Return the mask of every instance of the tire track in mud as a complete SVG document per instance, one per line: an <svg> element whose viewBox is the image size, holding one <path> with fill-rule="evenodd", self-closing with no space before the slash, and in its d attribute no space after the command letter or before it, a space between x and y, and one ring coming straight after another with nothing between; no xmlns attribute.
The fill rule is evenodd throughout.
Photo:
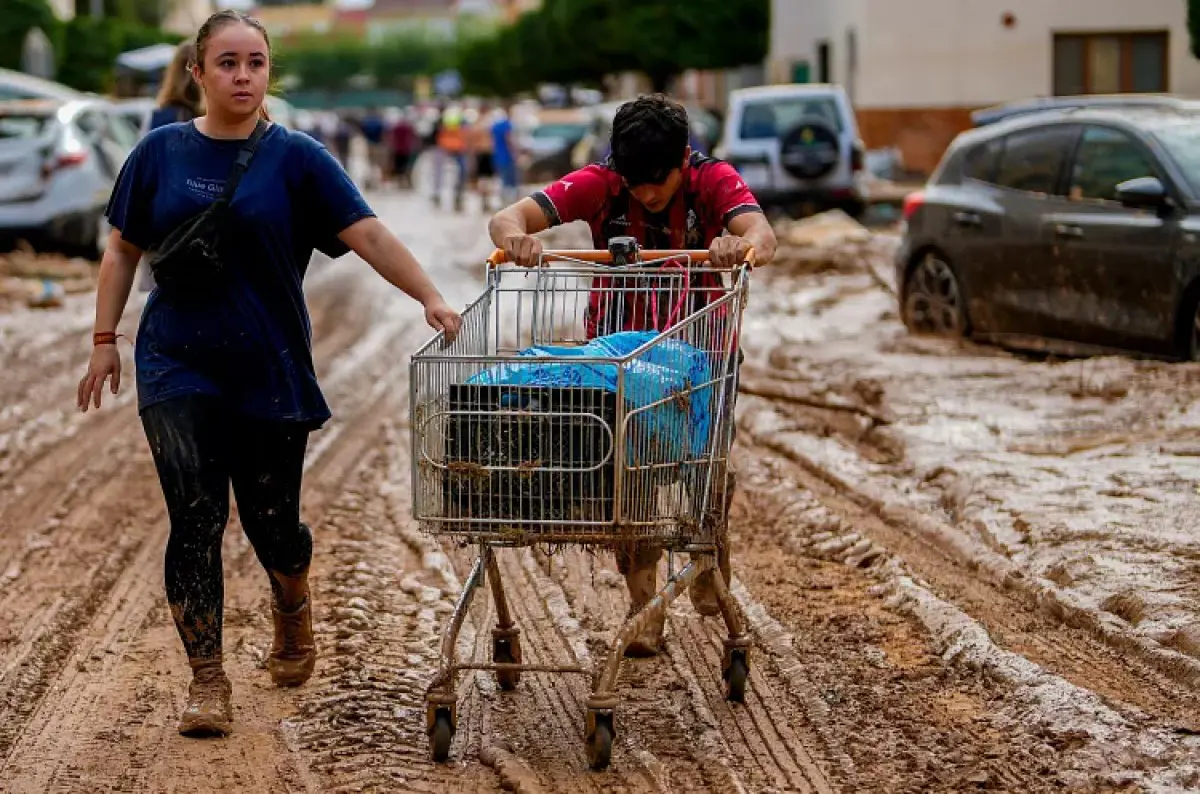
<svg viewBox="0 0 1200 794"><path fill-rule="evenodd" d="M1138 760L1103 759L1089 748L1089 735L1105 736L1104 716L1078 723L1086 709L1050 702L1015 706L1033 693L1017 693L1012 682L963 667L950 652L943 661L926 636L915 644L894 616L882 612L881 591L854 566L869 567L884 553L892 552L980 623L998 646L1013 651L1083 689L1097 693L1142 732L1152 757L1174 752L1153 737L1169 737L1178 726L1188 729L1192 701L1183 689L1116 653L1085 632L1065 627L1009 593L1000 591L953 563L935 548L925 547L903 526L878 527L884 520L860 506L813 472L781 455L771 442L759 447L749 440L738 459L748 464L740 513L757 517L743 531L742 546L782 548L787 557L803 563L799 578L781 579L779 561L752 551L743 572L751 582L770 583L783 591L766 600L782 618L803 628L792 628L798 648L816 646L808 672L822 693L839 692L821 731L837 737L854 760L850 780L863 787L882 785L889 790L959 790L976 782L1035 791L1077 783L1081 774L1090 780L1087 786L1111 783L1113 770L1144 768ZM810 587L831 588L840 602L859 601L852 614L843 607L805 615L786 605L786 595L814 579ZM865 657L897 669L895 677L869 684L878 675L861 659L842 656L857 641ZM823 626L834 619L845 641L829 645ZM850 692L874 709L839 708ZM856 581L861 596L848 600L848 583ZM905 743L877 741L877 737L900 734ZM1179 699L1172 704L1163 697L1174 687ZM1080 752L1073 767L1061 754ZM911 715L925 713L928 721L914 724ZM830 649L839 666L829 670ZM1013 709L1024 715L1013 723Z"/></svg>
<svg viewBox="0 0 1200 794"><path fill-rule="evenodd" d="M56 758L60 764L84 745L80 760L104 768L106 753L78 734L80 714L103 717L105 706L119 710L121 718L98 732L109 745L118 739L130 741L142 731L158 736L158 742L136 743L150 752L131 753L130 769L153 766L156 747L171 735L180 692L156 699L161 713L164 700L170 715L156 714L157 725L140 725L137 708L131 716L123 711L131 702L144 703L143 697L121 699L120 695L141 689L135 669L157 663L159 675L168 675L181 653L161 600L159 552L166 535L164 512L148 452L141 449L130 419L113 417L107 424L116 438L124 428L123 454L108 465L121 465L124 476L107 480L101 491L81 494L95 505L127 514L129 504L138 505L135 514L113 524L87 506L59 522L71 529L71 536L46 541L69 564L94 547L104 561L97 569L73 574L74 588L54 601L56 620L47 620L35 609L31 622L40 635L19 637L23 658L8 660L0 686L11 695L0 700L12 707L0 720L0 758L7 756L10 773L17 757ZM373 440L381 380L368 366L371 356L359 356L355 365L344 369L330 386L351 392L341 403L352 403L350 430L333 423L339 434L323 449L309 451L316 464L309 475L330 494L336 493L339 481ZM60 565L56 560L49 571L31 570L23 578L33 596L54 586L44 581ZM317 345L318 355L328 359L340 352L339 346L354 341L351 334L341 334L338 342ZM81 783L81 768L70 762L62 769L61 784ZM58 770L52 764L43 764L31 790L40 790ZM38 707L37 726L23 743L37 746L12 748ZM128 529L116 544L106 528ZM156 642L143 642L138 646L143 634L159 635ZM20 593L5 593L6 600L20 602ZM397 334L409 321L398 326L392 321L389 332ZM321 308L323 297L319 293L313 302ZM45 704L40 701L49 690L52 695ZM365 327L365 322L345 325Z"/></svg>
<svg viewBox="0 0 1200 794"><path fill-rule="evenodd" d="M722 643L727 635L722 620L697 616L685 595L674 603L667 625L667 644L660 659L626 661L622 665L619 689L622 700L617 712L618 735L624 730L631 745L651 749L673 784L680 778L678 767L692 767L698 782L683 788L719 791L831 791L820 755L805 724L805 707L791 696L773 671L761 665L761 649L753 653L745 704L728 703L721 674ZM627 608L624 583L608 555L569 551L557 556L539 558L563 588L588 630L599 659L623 621ZM683 739L674 746L661 741L665 735ZM660 566L660 583L667 576L666 564ZM677 568L687 561L679 554ZM622 759L614 753L614 765Z"/></svg>
<svg viewBox="0 0 1200 794"><path fill-rule="evenodd" d="M795 698L807 704L814 731L834 759L829 767L843 790L932 791L957 792L981 787L1038 792L1060 790L1065 782L1057 777L1057 741L1025 726L1003 723L997 710L1010 696L1009 688L980 673L963 672L939 656L923 627L888 611L875 589L875 580L857 568L816 559L797 546L792 537L814 531L804 520L804 508L815 511L812 520L819 527L826 514L779 459L744 446L738 453L740 491L734 507L734 591L764 652L757 659L784 680ZM749 602L753 591L762 603Z"/></svg>
<svg viewBox="0 0 1200 794"><path fill-rule="evenodd" d="M1194 690L1170 679L1139 660L1100 641L1088 631L1064 624L1012 589L1002 589L970 569L925 538L922 530L905 524L906 510L881 514L839 479L793 453L784 444L766 442L754 445L757 454L781 461L794 481L809 492L831 513L833 525L850 524L863 536L892 551L938 591L982 624L999 645L1022 655L1071 682L1108 699L1193 729L1199 729L1192 704L1196 701Z"/></svg>

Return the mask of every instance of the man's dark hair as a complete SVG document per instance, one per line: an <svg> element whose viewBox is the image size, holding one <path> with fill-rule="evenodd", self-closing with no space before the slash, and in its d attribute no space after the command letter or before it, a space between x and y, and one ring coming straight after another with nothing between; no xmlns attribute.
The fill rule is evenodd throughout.
<svg viewBox="0 0 1200 794"><path fill-rule="evenodd" d="M652 94L626 103L619 108L613 122L611 138L611 165L631 187L649 184L662 184L673 169L681 166L689 141L690 128L687 113L683 106L661 94Z"/></svg>

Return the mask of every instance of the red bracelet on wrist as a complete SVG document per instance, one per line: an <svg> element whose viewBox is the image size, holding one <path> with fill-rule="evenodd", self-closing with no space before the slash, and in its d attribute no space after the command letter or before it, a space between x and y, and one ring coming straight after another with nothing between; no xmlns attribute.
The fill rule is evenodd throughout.
<svg viewBox="0 0 1200 794"><path fill-rule="evenodd" d="M93 346L116 344L117 338L128 338L123 335L113 332L97 332L93 334Z"/></svg>

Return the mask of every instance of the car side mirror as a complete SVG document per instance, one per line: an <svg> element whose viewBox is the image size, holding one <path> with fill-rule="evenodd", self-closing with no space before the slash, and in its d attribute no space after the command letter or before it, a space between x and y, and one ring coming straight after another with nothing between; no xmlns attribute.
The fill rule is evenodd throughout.
<svg viewBox="0 0 1200 794"><path fill-rule="evenodd" d="M1142 177L1122 182L1116 186L1116 199L1125 206L1136 209L1156 210L1160 211L1173 205L1171 199L1164 185L1157 177Z"/></svg>

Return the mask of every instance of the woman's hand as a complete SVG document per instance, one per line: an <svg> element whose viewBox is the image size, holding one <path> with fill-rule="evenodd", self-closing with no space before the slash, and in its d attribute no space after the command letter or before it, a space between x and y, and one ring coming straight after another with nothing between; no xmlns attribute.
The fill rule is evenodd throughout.
<svg viewBox="0 0 1200 794"><path fill-rule="evenodd" d="M462 324L461 316L448 305L444 300L439 297L428 302L425 306L425 318L430 327L439 332L445 332L446 340L451 342L455 340Z"/></svg>
<svg viewBox="0 0 1200 794"><path fill-rule="evenodd" d="M115 343L94 345L87 372L79 385L77 395L77 403L79 410L86 413L91 402L98 410L101 405L104 382L111 377L111 392L115 395L119 393L121 374L121 359Z"/></svg>

